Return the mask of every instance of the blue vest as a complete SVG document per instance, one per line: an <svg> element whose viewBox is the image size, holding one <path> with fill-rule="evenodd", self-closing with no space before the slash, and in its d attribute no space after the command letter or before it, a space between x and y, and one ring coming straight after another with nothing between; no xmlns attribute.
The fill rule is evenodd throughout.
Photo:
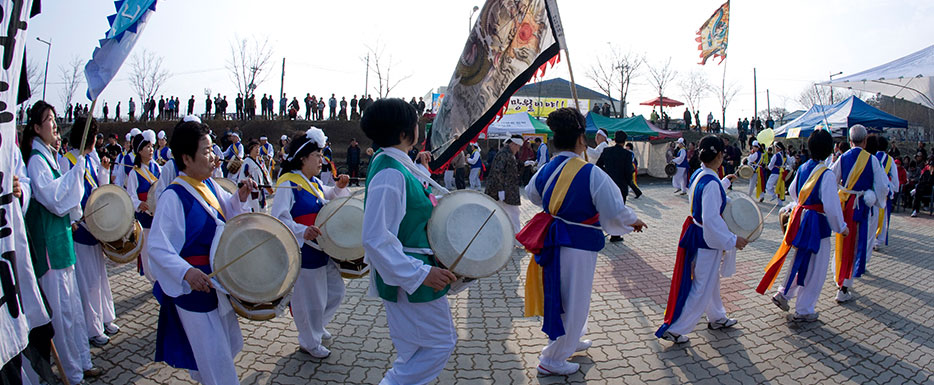
<svg viewBox="0 0 934 385"><path fill-rule="evenodd" d="M557 213L551 213L547 203L551 198L553 187L544 192L546 184L552 173L562 171L557 168L568 156L557 156L544 166L534 182L536 188L542 196L543 208L545 212L570 222L582 223L598 215L598 213L591 196L590 185L590 178L594 165L589 163L582 168L573 179L563 202ZM591 251L601 251L605 245L603 230L570 224L560 220L556 220L557 231L567 233L572 243L564 246ZM591 225L599 227L601 223L597 221Z"/></svg>
<svg viewBox="0 0 934 385"><path fill-rule="evenodd" d="M86 157L86 174L84 180L84 196L82 197L81 204L83 210L86 206L87 200L92 192L99 184L99 179L95 167L93 167L89 157ZM99 244L99 242L86 228L83 222L79 222L78 226L73 232L73 238L74 242L91 246ZM73 167L75 164L67 155L66 158Z"/></svg>
<svg viewBox="0 0 934 385"><path fill-rule="evenodd" d="M144 176L139 173L135 173L138 183L136 191L137 199L143 202L147 201L148 195L152 185ZM135 211L135 218L139 221L141 226L147 229L152 227L153 216L147 212ZM148 167L150 171L158 180L160 172L157 166L153 172L153 162Z"/></svg>
<svg viewBox="0 0 934 385"><path fill-rule="evenodd" d="M813 220L817 227L818 234L821 239L829 237L831 233L829 222L826 216L812 210L807 210L801 220L802 226L798 228L804 229L806 224ZM800 196L801 191L813 172L821 162L813 160L808 160L797 170L796 181L796 195ZM823 180L829 174L825 172L818 181L814 189L805 202L798 202L802 205L817 205L824 204L821 199L820 192L820 187ZM828 202L825 204L837 204L837 202ZM813 231L813 227L809 230Z"/></svg>
<svg viewBox="0 0 934 385"><path fill-rule="evenodd" d="M852 148L842 155L840 160L841 174L841 184L845 185L849 177L850 172L855 164L859 155L863 150L860 148ZM854 191L864 191L872 189L873 185L873 169L868 162L861 175L860 175L852 189Z"/></svg>
<svg viewBox="0 0 934 385"><path fill-rule="evenodd" d="M303 225L310 226L314 224L318 213L325 203L320 199L302 188L292 189L293 197L293 204L289 212L294 221ZM313 247L302 241L301 248L301 253L302 257L301 266L304 269L314 269L322 267L326 265L330 257L324 252ZM322 186L315 180L310 180L312 185L323 191ZM289 182L289 185L298 186L293 182Z"/></svg>
<svg viewBox="0 0 934 385"><path fill-rule="evenodd" d="M727 200L725 191L722 186L718 178L714 175L706 174L701 176L702 168L695 171L690 178L690 183L693 184L696 178L700 178L697 182L696 187L692 190L691 203L691 215L697 223L703 224L703 191L708 183L715 183L719 188L721 196L721 205L719 211L721 215L725 209ZM703 235L703 227L692 224L692 228L696 227L695 232L693 232L695 244L697 248L711 249L704 240ZM691 232L685 234L687 238ZM685 240L681 240L682 244Z"/></svg>
<svg viewBox="0 0 934 385"><path fill-rule="evenodd" d="M689 161L686 155L686 150L682 148L683 149L679 149L678 153L678 157L683 156L683 160L679 163L678 162L677 167L684 168L689 168Z"/></svg>
<svg viewBox="0 0 934 385"><path fill-rule="evenodd" d="M781 152L779 152L773 155L776 159L775 164L776 166L771 169L771 174L776 175L780 174L780 170L781 168L784 164L784 157Z"/></svg>

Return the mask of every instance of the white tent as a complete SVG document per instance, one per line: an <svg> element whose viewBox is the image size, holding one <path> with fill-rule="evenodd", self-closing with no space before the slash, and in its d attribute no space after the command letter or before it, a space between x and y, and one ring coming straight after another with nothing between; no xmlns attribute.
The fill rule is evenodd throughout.
<svg viewBox="0 0 934 385"><path fill-rule="evenodd" d="M501 139L508 138L512 135L516 135L538 133L549 133L547 126L533 117L527 112L519 112L521 113L506 114L499 120L490 124L487 129L487 133L490 139Z"/></svg>
<svg viewBox="0 0 934 385"><path fill-rule="evenodd" d="M828 86L846 88L881 94L906 100L934 109L934 44L919 51L885 64L854 74L828 82L819 83Z"/></svg>

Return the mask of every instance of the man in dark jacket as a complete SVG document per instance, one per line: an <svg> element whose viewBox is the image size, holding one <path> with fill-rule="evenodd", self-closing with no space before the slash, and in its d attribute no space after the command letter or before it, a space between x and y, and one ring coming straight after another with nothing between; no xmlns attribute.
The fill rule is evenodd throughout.
<svg viewBox="0 0 934 385"><path fill-rule="evenodd" d="M348 173L351 179L351 183L356 186L359 186L359 177L360 155L360 148L358 143L355 138L351 138L350 145L347 151L346 160L348 168Z"/></svg>
<svg viewBox="0 0 934 385"><path fill-rule="evenodd" d="M624 131L620 130L615 132L615 145L605 149L597 161L596 166L604 170L610 177L618 187L625 203L629 189L629 184L632 179L633 169L633 153L624 147L627 137ZM611 234L610 242L622 242L622 236Z"/></svg>
<svg viewBox="0 0 934 385"><path fill-rule="evenodd" d="M486 182L485 193L498 202L509 217L512 224L514 234L519 231L521 224L519 220L519 208L521 204L520 193L521 186L520 181L519 166L516 157L523 143L521 135L514 135L505 142L503 148L497 152L490 166Z"/></svg>

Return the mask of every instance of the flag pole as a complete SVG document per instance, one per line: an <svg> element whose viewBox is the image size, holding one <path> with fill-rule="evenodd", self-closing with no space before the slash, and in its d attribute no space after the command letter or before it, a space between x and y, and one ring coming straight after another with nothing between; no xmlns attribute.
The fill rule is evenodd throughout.
<svg viewBox="0 0 934 385"><path fill-rule="evenodd" d="M95 98L92 102L91 106L89 109L89 115L90 116L86 117L84 129L81 143L79 148L78 146L78 154L82 154L85 148L88 133L91 122L97 99Z"/></svg>
<svg viewBox="0 0 934 385"><path fill-rule="evenodd" d="M573 99L575 103L575 106L579 111L580 107L576 87L576 83L574 77L569 52L567 48L564 49L566 59L568 64L568 68L570 77L570 87Z"/></svg>

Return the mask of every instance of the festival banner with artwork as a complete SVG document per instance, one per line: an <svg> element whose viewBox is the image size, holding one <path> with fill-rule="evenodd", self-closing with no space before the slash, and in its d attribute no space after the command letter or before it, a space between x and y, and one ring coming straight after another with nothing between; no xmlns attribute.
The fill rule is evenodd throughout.
<svg viewBox="0 0 934 385"><path fill-rule="evenodd" d="M554 0L487 0L482 9L458 61L427 140L428 147L433 151L434 159L431 164L432 170L441 167L480 133L502 110L516 90L528 82L535 73L552 58L558 54L563 35Z"/></svg>
<svg viewBox="0 0 934 385"><path fill-rule="evenodd" d="M697 32L697 36L695 40L699 43L698 48L701 52L700 53L701 62L699 64L704 65L711 56L720 58L720 64L726 58L728 42L730 4L728 0L716 10L711 17L707 19Z"/></svg>
<svg viewBox="0 0 934 385"><path fill-rule="evenodd" d="M552 112L559 108L574 107L574 100L565 98L546 98L519 96L512 96L510 99L504 114L513 114L523 112L528 112L531 116L538 117L546 117ZM590 100L581 99L578 108L584 116L590 111Z"/></svg>
<svg viewBox="0 0 934 385"><path fill-rule="evenodd" d="M98 96L114 77L128 56L146 25L149 18L156 8L157 0L118 0L114 2L116 13L107 17L111 28L105 33L105 38L100 40L100 46L93 51L92 58L85 67L85 73L88 84L87 96L89 100L96 100Z"/></svg>

